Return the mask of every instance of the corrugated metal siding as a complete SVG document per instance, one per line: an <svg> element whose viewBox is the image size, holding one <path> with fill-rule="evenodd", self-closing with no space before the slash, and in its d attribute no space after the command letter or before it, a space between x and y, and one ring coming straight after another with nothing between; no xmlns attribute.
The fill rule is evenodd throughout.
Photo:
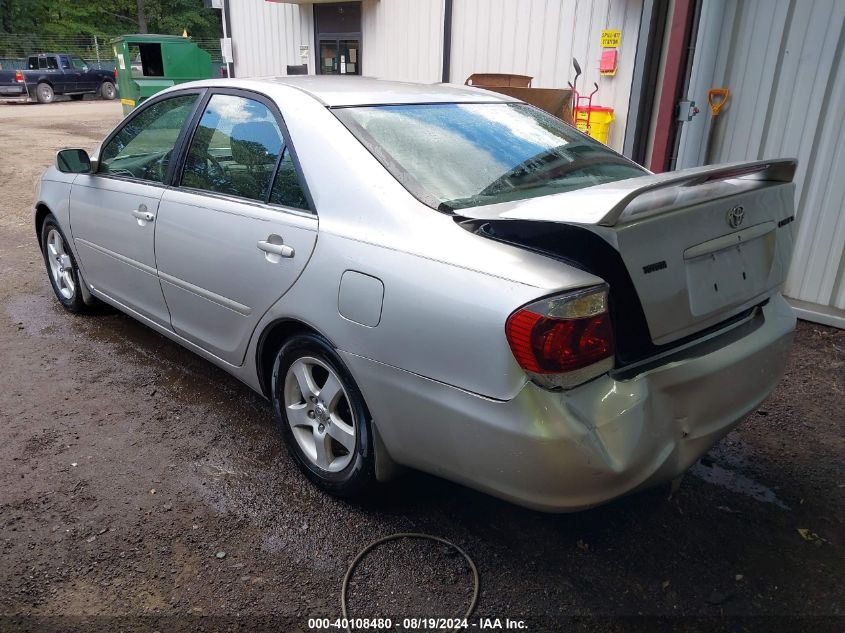
<svg viewBox="0 0 845 633"><path fill-rule="evenodd" d="M299 65L303 63L299 49L300 45L310 46L307 62L310 73L314 74L314 38L313 7L309 5L300 5L260 0L229 0L235 71L236 77L255 77L285 75L287 65Z"/></svg>
<svg viewBox="0 0 845 633"><path fill-rule="evenodd" d="M791 156L799 158L796 195L798 224L796 248L786 287L786 295L826 310L845 310L845 148L843 121L845 114L845 65L842 52L845 45L845 4L840 0L705 0L689 97L704 105L709 87L728 87L732 92L731 100L720 117L715 139L715 159L720 162ZM679 165L684 167L702 164L706 133L712 120L706 108L683 132ZM845 313L838 314L845 326Z"/></svg>
<svg viewBox="0 0 845 633"><path fill-rule="evenodd" d="M362 33L363 75L384 79L432 83L441 81L442 66L444 0L363 0Z"/></svg>
<svg viewBox="0 0 845 633"><path fill-rule="evenodd" d="M572 58L577 58L584 72L578 83L579 91L592 90L593 81L600 85L593 103L615 108L616 117L610 132L610 146L618 150L622 147L643 0L454 0L451 81L461 84L470 74L482 72L516 73L534 76L532 86L542 88L567 88L567 80L573 79ZM603 78L598 71L601 52L600 35L601 29L622 29L617 75Z"/></svg>

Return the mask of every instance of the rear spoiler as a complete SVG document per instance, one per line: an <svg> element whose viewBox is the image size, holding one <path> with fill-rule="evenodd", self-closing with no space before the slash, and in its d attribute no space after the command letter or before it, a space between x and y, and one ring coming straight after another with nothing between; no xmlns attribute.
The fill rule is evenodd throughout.
<svg viewBox="0 0 845 633"><path fill-rule="evenodd" d="M734 179L778 183L792 182L797 166L797 159L774 159L751 162L741 162L712 166L698 167L679 171L656 174L612 182L558 194L475 207L462 208L458 212L460 218L486 220L524 220L558 222L613 227L625 220L625 213L634 201L646 194L672 188L692 189L697 186Z"/></svg>
<svg viewBox="0 0 845 633"><path fill-rule="evenodd" d="M733 163L715 166L708 166L667 173L654 176L651 183L633 189L624 195L597 223L603 226L615 226L633 201L644 194L673 187L693 187L713 182L741 178L747 180L753 180L786 183L792 182L797 166L797 159L777 159L773 160Z"/></svg>

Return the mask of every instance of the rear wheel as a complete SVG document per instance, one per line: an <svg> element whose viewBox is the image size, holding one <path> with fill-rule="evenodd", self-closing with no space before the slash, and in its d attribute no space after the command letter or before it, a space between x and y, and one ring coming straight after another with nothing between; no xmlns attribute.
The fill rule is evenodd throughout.
<svg viewBox="0 0 845 633"><path fill-rule="evenodd" d="M75 101L79 101L83 99L85 95L81 94L72 94L74 95L70 95L70 99Z"/></svg>
<svg viewBox="0 0 845 633"><path fill-rule="evenodd" d="M102 98L108 100L113 100L116 96L116 89L114 83L109 81L105 81L101 86L100 93Z"/></svg>
<svg viewBox="0 0 845 633"><path fill-rule="evenodd" d="M52 88L49 84L45 83L39 83L36 88L36 97L38 102L43 104L47 103L51 103L54 99L54 92Z"/></svg>
<svg viewBox="0 0 845 633"><path fill-rule="evenodd" d="M373 446L369 414L361 394L351 375L336 352L325 339L315 334L303 334L294 337L282 346L274 363L272 399L281 431L291 455L307 477L325 491L340 496L354 496L371 487L375 481Z"/></svg>
<svg viewBox="0 0 845 633"><path fill-rule="evenodd" d="M51 213L45 219L42 230L42 251L51 284L57 299L68 311L76 313L85 312L87 307L82 298L80 274L72 253L59 226L54 217Z"/></svg>

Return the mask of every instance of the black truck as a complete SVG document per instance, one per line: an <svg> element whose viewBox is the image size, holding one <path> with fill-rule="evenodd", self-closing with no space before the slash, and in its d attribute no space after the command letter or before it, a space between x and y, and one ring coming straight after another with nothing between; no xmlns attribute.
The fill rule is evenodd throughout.
<svg viewBox="0 0 845 633"><path fill-rule="evenodd" d="M87 94L97 94L106 99L114 99L116 95L115 79L113 71L92 69L78 56L66 54L40 53L28 56L25 70L0 70L0 101L36 101L40 103L51 103L56 95L68 95L71 99L80 100Z"/></svg>

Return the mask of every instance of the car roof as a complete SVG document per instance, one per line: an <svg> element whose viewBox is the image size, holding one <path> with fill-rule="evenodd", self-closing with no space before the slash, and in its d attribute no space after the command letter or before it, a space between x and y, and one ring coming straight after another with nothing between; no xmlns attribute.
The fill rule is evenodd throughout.
<svg viewBox="0 0 845 633"><path fill-rule="evenodd" d="M386 104L496 102L515 102L519 99L481 89L453 84L427 84L384 80L353 76L293 76L268 78L258 80L291 87L303 91L327 106L336 107Z"/></svg>

